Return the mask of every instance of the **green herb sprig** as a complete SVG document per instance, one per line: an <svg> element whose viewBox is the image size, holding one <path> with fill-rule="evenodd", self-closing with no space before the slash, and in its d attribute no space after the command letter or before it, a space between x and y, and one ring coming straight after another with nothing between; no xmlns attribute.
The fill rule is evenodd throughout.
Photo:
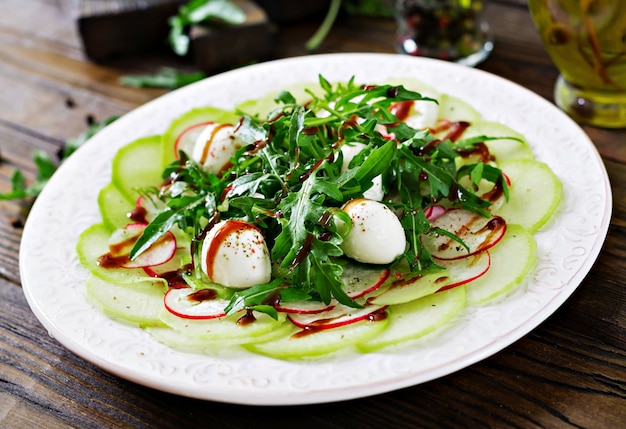
<svg viewBox="0 0 626 429"><path fill-rule="evenodd" d="M126 86L142 88L153 88L176 89L198 81L208 76L202 72L184 73L170 67L163 67L153 74L131 75L125 75L120 78L120 84Z"/></svg>
<svg viewBox="0 0 626 429"><path fill-rule="evenodd" d="M0 200L16 200L30 198L36 198L57 169L59 164L63 162L88 140L105 127L117 119L119 116L112 116L101 122L94 122L90 124L87 130L76 137L66 139L59 153L59 160L57 164L46 152L39 150L33 152L33 161L37 169L36 177L34 183L28 184L24 174L21 170L17 169L12 173L11 182L11 191L4 193L0 193Z"/></svg>
<svg viewBox="0 0 626 429"><path fill-rule="evenodd" d="M169 22L170 28L168 39L170 45L176 54L183 56L187 53L189 49L190 39L188 33L189 26L202 23L224 23L234 25L245 22L246 16L244 11L230 0L191 0L179 8L178 14L170 18Z"/></svg>

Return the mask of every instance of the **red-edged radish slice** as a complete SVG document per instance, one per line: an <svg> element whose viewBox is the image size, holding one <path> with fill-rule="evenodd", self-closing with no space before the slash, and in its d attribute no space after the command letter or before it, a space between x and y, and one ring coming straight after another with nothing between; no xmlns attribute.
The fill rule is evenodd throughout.
<svg viewBox="0 0 626 429"><path fill-rule="evenodd" d="M334 303L330 304L326 304L320 301L297 301L293 302L289 302L281 303L275 306L276 310L280 312L294 314L318 314L330 310L334 307Z"/></svg>
<svg viewBox="0 0 626 429"><path fill-rule="evenodd" d="M178 248L174 256L166 263L159 265L146 267L142 267L144 272L149 276L155 278L160 278L165 280L170 288L188 288L189 284L185 281L184 274L188 267L181 267L181 260L188 255L188 249L184 248Z"/></svg>
<svg viewBox="0 0 626 429"><path fill-rule="evenodd" d="M454 234L466 244L469 250L460 243L452 238L442 234L433 233L422 237L422 242L433 257L445 260L462 258L467 257L488 249L497 243L502 237L506 230L506 221L497 215L490 218L462 209L451 209L433 221L432 225Z"/></svg>
<svg viewBox="0 0 626 429"><path fill-rule="evenodd" d="M157 199L152 200L141 195L136 201L134 210L128 214L128 217L133 223L146 224L150 222L161 212L166 208L166 204Z"/></svg>
<svg viewBox="0 0 626 429"><path fill-rule="evenodd" d="M134 244L142 233L146 225L145 223L131 223L115 230L111 235L108 241L110 256L117 258L122 257L129 254Z"/></svg>
<svg viewBox="0 0 626 429"><path fill-rule="evenodd" d="M136 200L134 209L131 212L127 213L127 217L131 222L139 224L145 224L149 223L148 216L148 209L144 206L145 198L144 196L141 196Z"/></svg>
<svg viewBox="0 0 626 429"><path fill-rule="evenodd" d="M418 299L434 293L450 282L449 273L445 270L438 269L434 270L426 270L421 272L411 273L399 272L392 275L390 281L385 282L383 286L375 291L367 298L367 303L375 305L389 305L400 304Z"/></svg>
<svg viewBox="0 0 626 429"><path fill-rule="evenodd" d="M153 244L145 251L135 258L127 263L123 264L123 267L128 268L138 268L158 266L167 262L172 259L177 249L176 238L171 232L168 232Z"/></svg>
<svg viewBox="0 0 626 429"><path fill-rule="evenodd" d="M429 206L424 209L424 213L427 219L431 222L435 221L438 218L447 212L449 210L442 206L438 205L433 205L435 206Z"/></svg>
<svg viewBox="0 0 626 429"><path fill-rule="evenodd" d="M342 275L342 279L344 284L344 291L353 299L359 298L375 291L383 285L390 275L390 269L369 268L350 265L345 267ZM312 301L300 301L294 302L280 303L276 308L277 311L294 314L318 314L333 309L337 303L334 301L328 305L322 302Z"/></svg>
<svg viewBox="0 0 626 429"><path fill-rule="evenodd" d="M230 301L217 298L217 293L212 289L203 289L195 291L191 288L183 288L181 289L171 289L165 294L164 301L165 308L172 314L178 317L188 319L213 319L227 316L224 310Z"/></svg>
<svg viewBox="0 0 626 429"><path fill-rule="evenodd" d="M174 145L174 149L176 158L178 158L178 154L180 150L186 153L190 156L193 152L196 141L199 136L202 132L206 126L213 123L212 121L207 121L205 122L197 123L185 129L176 139Z"/></svg>
<svg viewBox="0 0 626 429"><path fill-rule="evenodd" d="M437 264L447 269L450 279L450 283L440 288L437 292L439 292L466 284L484 275L489 269L491 265L491 259L489 251L487 250L469 257L451 260L440 260Z"/></svg>
<svg viewBox="0 0 626 429"><path fill-rule="evenodd" d="M377 290L389 277L390 273L390 269L370 268L351 265L349 266L345 266L342 276L344 286L344 290L350 298L355 299L359 298Z"/></svg>
<svg viewBox="0 0 626 429"><path fill-rule="evenodd" d="M145 228L146 224L129 224L113 232L109 242L109 255L120 260L119 266L125 268L138 268L149 267L163 264L169 261L173 256L177 249L177 242L174 234L168 232L154 243L145 251L139 255L133 260L128 259L131 250L137 240Z"/></svg>
<svg viewBox="0 0 626 429"><path fill-rule="evenodd" d="M339 304L330 310L322 313L314 314L292 314L287 318L296 326L306 330L308 329L317 331L336 328L365 320L377 320L385 316L380 316L385 310L387 306L372 305L357 309Z"/></svg>
<svg viewBox="0 0 626 429"><path fill-rule="evenodd" d="M508 187L511 188L511 183L510 178L503 173L503 180L505 184L499 182L495 184L491 183L489 189L484 189L482 195L481 193L481 198L490 202L491 206L488 210L493 213L496 213L499 208L506 202L506 197L504 191L504 184Z"/></svg>

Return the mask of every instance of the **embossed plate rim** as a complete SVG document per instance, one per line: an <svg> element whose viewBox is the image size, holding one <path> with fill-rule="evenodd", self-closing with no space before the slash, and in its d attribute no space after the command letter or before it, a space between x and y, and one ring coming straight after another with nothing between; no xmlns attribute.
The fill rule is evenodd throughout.
<svg viewBox="0 0 626 429"><path fill-rule="evenodd" d="M20 252L20 269L25 296L36 317L59 342L79 356L112 373L142 385L185 396L223 402L260 405L309 404L359 398L419 384L460 370L505 348L543 322L577 289L595 262L607 233L612 207L609 179L599 154L582 129L549 102L518 85L482 71L441 61L388 54L354 54L317 55L267 62L217 75L166 95L132 111L95 136L62 165L36 201L25 226ZM171 119L193 107L209 104L227 108L241 101L296 82L315 81L319 72L332 81L343 80L355 75L358 82L380 82L392 77L417 77L442 91L472 101L485 118L503 123L525 134L539 160L548 162L564 183L564 204L550 228L537 234L540 263L521 291L494 305L468 309L450 329L429 341L417 341L401 352L392 350L363 355L353 354L310 362L285 362L245 353L203 356L178 352L160 344L142 330L110 320L86 301L84 290L85 272L73 251L79 232L98 220L96 192L109 181L110 161L118 147L140 136L162 133ZM577 173L583 166L588 173L584 180Z"/></svg>

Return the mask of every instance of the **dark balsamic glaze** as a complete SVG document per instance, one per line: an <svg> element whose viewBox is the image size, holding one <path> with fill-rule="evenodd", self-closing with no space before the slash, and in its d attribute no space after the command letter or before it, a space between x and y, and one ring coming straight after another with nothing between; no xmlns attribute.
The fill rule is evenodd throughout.
<svg viewBox="0 0 626 429"><path fill-rule="evenodd" d="M502 218L498 216L492 217L482 229L490 231L490 232L481 245L477 250L479 251L483 249L488 248L493 244L493 237L501 233L504 228L506 228L506 221Z"/></svg>
<svg viewBox="0 0 626 429"><path fill-rule="evenodd" d="M292 269L298 266L304 260L311 249L314 237L312 234L308 233L301 247L297 251L293 261L292 260L291 267Z"/></svg>
<svg viewBox="0 0 626 429"><path fill-rule="evenodd" d="M504 180L501 176L498 181L495 184L492 190L483 194L481 197L484 199L488 201L493 202L497 200L501 197L503 196L504 192L503 180Z"/></svg>
<svg viewBox="0 0 626 429"><path fill-rule="evenodd" d="M165 280L170 288L175 289L179 289L189 287L183 276L193 270L193 264L190 263L177 270L161 273L157 274L157 277Z"/></svg>
<svg viewBox="0 0 626 429"><path fill-rule="evenodd" d="M375 322L384 320L388 318L388 312L386 311L386 307L383 307L373 312L368 315L367 320L370 321Z"/></svg>
<svg viewBox="0 0 626 429"><path fill-rule="evenodd" d="M147 210L143 207L138 205L135 209L128 213L127 217L132 221L136 223L142 223L147 224Z"/></svg>
<svg viewBox="0 0 626 429"><path fill-rule="evenodd" d="M395 115L400 121L405 121L408 117L411 110L414 104L414 100L409 100L393 103L390 108L391 113Z"/></svg>
<svg viewBox="0 0 626 429"><path fill-rule="evenodd" d="M202 289L187 295L187 300L195 302L200 302L213 300L217 298L217 291L213 289Z"/></svg>
<svg viewBox="0 0 626 429"><path fill-rule="evenodd" d="M456 149L456 152L462 157L467 158L473 155L478 155L483 163L487 163L494 160L494 157L491 155L487 146L484 142L479 142L474 145L474 147L466 149Z"/></svg>
<svg viewBox="0 0 626 429"><path fill-rule="evenodd" d="M241 326L246 326L256 321L256 318L253 313L253 310L249 309L248 309L244 315L238 319L236 323Z"/></svg>
<svg viewBox="0 0 626 429"><path fill-rule="evenodd" d="M99 257L97 261L98 266L108 269L121 268L130 262L129 254L125 254L124 250L133 245L139 237L133 236L119 242L109 245L109 252Z"/></svg>
<svg viewBox="0 0 626 429"><path fill-rule="evenodd" d="M470 125L470 123L466 121L460 121L456 122L452 122L450 127L450 131L446 135L443 140L449 140L454 142L461 138L462 135L465 131Z"/></svg>
<svg viewBox="0 0 626 429"><path fill-rule="evenodd" d="M117 256L113 256L110 252L99 257L97 261L97 265L103 268L108 269L121 268L129 262L129 256L127 255Z"/></svg>
<svg viewBox="0 0 626 429"><path fill-rule="evenodd" d="M299 180L302 182L306 181L314 171L315 172L327 158L321 158L308 170L299 176Z"/></svg>
<svg viewBox="0 0 626 429"><path fill-rule="evenodd" d="M302 129L302 134L309 136L311 136L317 134L319 130L319 127L315 126L310 126L312 127L307 127Z"/></svg>

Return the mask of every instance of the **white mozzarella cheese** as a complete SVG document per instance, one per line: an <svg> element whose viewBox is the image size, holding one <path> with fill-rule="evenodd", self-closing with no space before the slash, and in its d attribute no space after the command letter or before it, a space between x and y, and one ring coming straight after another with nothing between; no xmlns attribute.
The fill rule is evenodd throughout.
<svg viewBox="0 0 626 429"><path fill-rule="evenodd" d="M268 249L262 232L254 225L244 221L232 220L218 222L209 232L203 242L201 253L201 267L205 274L213 281L228 287L237 288L246 288L258 284L268 283L271 279L271 261Z"/></svg>
<svg viewBox="0 0 626 429"><path fill-rule="evenodd" d="M195 143L192 155L193 159L203 165L206 170L214 174L219 174L229 163L231 158L235 155L235 151L246 144L234 134L234 126L227 124L223 124L213 123L206 126L197 139Z"/></svg>
<svg viewBox="0 0 626 429"><path fill-rule="evenodd" d="M439 114L439 105L433 101L419 100L415 100L411 108L408 116L404 122L412 128L417 129L433 128L436 125ZM431 95L426 95L434 98Z"/></svg>
<svg viewBox="0 0 626 429"><path fill-rule="evenodd" d="M385 205L376 201L365 199L353 199L344 205L343 209L350 217L352 221L352 228L342 243L341 247L345 255L360 262L374 264L388 264L405 252L406 242L404 230L397 216Z"/></svg>

